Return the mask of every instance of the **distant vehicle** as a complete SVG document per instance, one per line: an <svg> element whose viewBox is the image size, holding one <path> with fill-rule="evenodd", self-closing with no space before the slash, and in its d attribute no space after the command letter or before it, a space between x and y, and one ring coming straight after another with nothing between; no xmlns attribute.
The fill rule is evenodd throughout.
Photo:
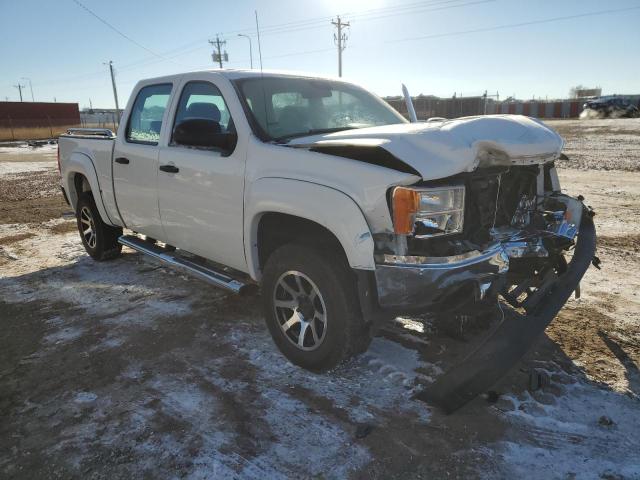
<svg viewBox="0 0 640 480"><path fill-rule="evenodd" d="M610 117L614 118L629 117L634 118L640 116L640 112L637 106L632 104L627 98L616 96L607 96L589 100L583 104L583 109L588 113L583 116L592 116L602 118L606 118Z"/></svg>
<svg viewBox="0 0 640 480"><path fill-rule="evenodd" d="M488 314L498 322L492 338L466 356L464 367L434 383L432 400L450 410L488 388L519 359L576 290L595 253L595 232L590 211L581 200L562 194L554 163L564 143L557 133L537 120L515 115L482 116L411 124L381 99L360 87L340 80L271 72L223 70L188 73L140 81L134 89L116 136L110 130L74 129L58 139L62 190L76 212L80 237L88 254L97 261L118 257L123 245L237 294L260 288L266 323L277 346L291 362L313 371L325 371L367 348L373 333L382 323L408 313L426 313L450 320Z"/></svg>

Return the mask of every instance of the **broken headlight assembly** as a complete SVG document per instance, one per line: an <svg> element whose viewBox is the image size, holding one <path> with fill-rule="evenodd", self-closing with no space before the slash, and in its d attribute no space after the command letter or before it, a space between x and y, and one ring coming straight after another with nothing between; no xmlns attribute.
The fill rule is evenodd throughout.
<svg viewBox="0 0 640 480"><path fill-rule="evenodd" d="M394 230L397 235L413 235L417 238L424 238L461 233L463 228L464 212L465 186L459 185L428 188L395 187L392 193L392 203Z"/></svg>

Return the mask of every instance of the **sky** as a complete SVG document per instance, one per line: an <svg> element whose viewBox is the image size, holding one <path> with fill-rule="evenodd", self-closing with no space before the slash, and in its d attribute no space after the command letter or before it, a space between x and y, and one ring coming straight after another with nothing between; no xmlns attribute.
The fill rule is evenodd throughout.
<svg viewBox="0 0 640 480"><path fill-rule="evenodd" d="M401 83L405 83L412 95L431 94L439 96L492 94L522 98L565 98L573 85L601 86L604 94L640 94L640 0L337 0L284 0L270 1L248 0L127 0L0 0L0 100L19 101L17 83L24 84L24 101L31 101L30 78L35 101L79 102L80 107L113 108L114 102L107 61L113 61L121 109L138 80L168 74L215 68L208 39L223 38L230 59L225 68L249 68L249 40L238 33L251 36L254 67L259 67L254 10L259 16L263 65L264 69L293 70L337 77L338 56L331 19L338 15L349 24L343 59L343 77L358 83L381 96L401 94Z"/></svg>

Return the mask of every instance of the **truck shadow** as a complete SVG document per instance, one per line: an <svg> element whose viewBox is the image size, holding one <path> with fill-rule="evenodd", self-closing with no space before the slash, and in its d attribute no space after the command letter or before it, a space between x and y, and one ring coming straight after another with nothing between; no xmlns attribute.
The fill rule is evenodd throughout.
<svg viewBox="0 0 640 480"><path fill-rule="evenodd" d="M379 478L422 475L476 477L481 473L504 474L508 458L495 454L513 441L526 448L565 452L569 443L573 453L598 459L604 454L596 443L606 441L609 450L638 451L638 441L622 436L617 440L597 421L606 411L616 425L632 398L596 381L569 357L562 345L544 334L529 354L494 387L497 398L478 398L449 417L412 398L416 391L446 370L468 348L469 342L451 338L421 320L388 327L374 340L368 352L328 374L315 375L292 366L276 350L261 319L260 299L235 297L126 253L116 262L96 263L83 255L69 258L70 264L0 279L0 310L4 332L0 340L0 470L9 476L18 474L37 479L55 470L60 476L109 475L116 478L133 476L308 477L331 473L334 477ZM638 395L637 369L631 354L604 332L601 339L626 368L631 391ZM538 390L529 391L529 370L543 369L551 381ZM590 431L589 437L570 426L579 424ZM567 419L567 409L572 408L576 417ZM628 428L638 427L635 419Z"/></svg>

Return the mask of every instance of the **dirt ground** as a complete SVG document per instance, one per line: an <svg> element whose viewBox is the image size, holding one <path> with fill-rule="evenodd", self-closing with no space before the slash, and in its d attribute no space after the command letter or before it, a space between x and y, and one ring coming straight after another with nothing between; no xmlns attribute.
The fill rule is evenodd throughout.
<svg viewBox="0 0 640 480"><path fill-rule="evenodd" d="M261 318L258 298L238 298L154 264L127 249L119 260L96 264L83 252L73 218L56 187L55 148L0 150L0 478L384 478L553 478L640 479L640 152L640 122L622 119L590 122L549 122L566 136L569 159L560 172L562 185L570 194L582 194L595 210L602 270L590 269L582 283L582 298L571 300L522 362L494 387L497 398L480 397L449 417L412 396L444 372L469 347L469 341L449 337L429 323L409 318L398 319L375 338L368 352L327 375L314 375L292 366L276 351ZM543 389L529 389L529 371L545 372L550 381Z"/></svg>

